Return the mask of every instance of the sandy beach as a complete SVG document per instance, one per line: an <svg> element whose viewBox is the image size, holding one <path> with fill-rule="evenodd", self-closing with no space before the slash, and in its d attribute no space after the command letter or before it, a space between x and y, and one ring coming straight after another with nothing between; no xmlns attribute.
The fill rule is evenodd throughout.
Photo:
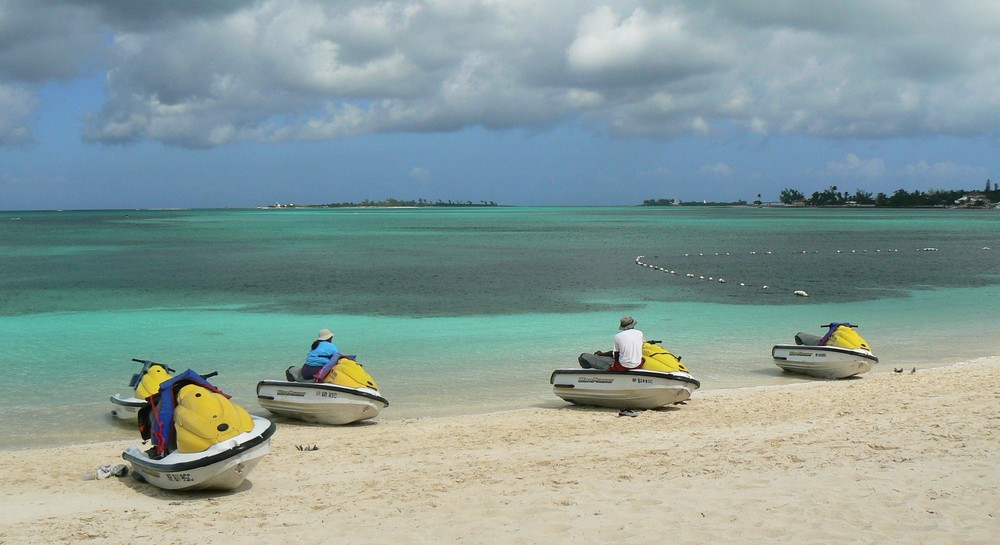
<svg viewBox="0 0 1000 545"><path fill-rule="evenodd" d="M854 379L699 393L685 405L620 418L615 410L577 407L535 408L487 415L374 422L344 427L323 427L280 421L269 453L239 490L229 493L168 493L128 478L83 479L101 464L117 464L126 442L3 452L0 544L105 543L223 544L292 543L302 544L481 543L650 543L863 543L988 544L1000 539L1000 360L989 358L955 366L869 375Z"/></svg>

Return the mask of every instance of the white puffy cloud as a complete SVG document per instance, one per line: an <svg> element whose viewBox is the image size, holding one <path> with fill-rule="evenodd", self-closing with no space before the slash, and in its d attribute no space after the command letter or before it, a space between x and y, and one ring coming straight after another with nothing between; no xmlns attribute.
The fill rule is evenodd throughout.
<svg viewBox="0 0 1000 545"><path fill-rule="evenodd" d="M909 178L916 178L926 181L948 183L954 183L958 181L985 179L988 174L982 169L961 165L951 161L944 161L931 163L922 160L915 163L909 164L902 169L902 173Z"/></svg>
<svg viewBox="0 0 1000 545"><path fill-rule="evenodd" d="M864 159L853 153L849 153L842 161L830 161L827 165L827 172L837 177L852 178L862 178L873 179L882 176L886 170L884 160L880 158Z"/></svg>
<svg viewBox="0 0 1000 545"><path fill-rule="evenodd" d="M888 138L930 134L979 135L992 133L1000 120L1000 4L955 0L944 11L920 0L890 2L793 0L754 3L734 0L553 0L545 2L522 0L231 0L208 2L189 0L49 0L41 7L31 0L0 0L0 88L35 90L41 84L99 70L106 74L105 103L86 120L85 138L100 142L158 141L186 147L212 147L234 142L333 139L369 133L452 131L474 126L498 129L521 127L541 128L572 120L583 120L591 130L619 135L667 138L679 135L706 135L734 129L762 135L808 135L823 138ZM0 112L0 143L24 139L25 115Z"/></svg>
<svg viewBox="0 0 1000 545"><path fill-rule="evenodd" d="M581 17L576 36L567 48L566 54L570 72L584 81L593 82L600 86L627 87L673 83L703 73L711 72L721 66L726 53L710 36L697 33L698 28L682 13L669 9L655 16L640 6L624 19L611 6L603 5Z"/></svg>
<svg viewBox="0 0 1000 545"><path fill-rule="evenodd" d="M431 172L427 169L419 166L415 166L410 169L409 174L411 178L418 181L423 182L429 181L431 178Z"/></svg>
<svg viewBox="0 0 1000 545"><path fill-rule="evenodd" d="M728 177L733 175L733 168L723 162L719 162L710 165L706 165L699 169L699 172L717 177Z"/></svg>

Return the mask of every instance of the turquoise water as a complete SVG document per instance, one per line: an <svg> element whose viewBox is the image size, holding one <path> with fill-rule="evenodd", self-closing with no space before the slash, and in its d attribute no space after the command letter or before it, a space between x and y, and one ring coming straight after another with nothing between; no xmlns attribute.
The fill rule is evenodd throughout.
<svg viewBox="0 0 1000 545"><path fill-rule="evenodd" d="M876 371L938 365L1000 353L994 323L1000 298L1000 214L990 211L928 210L813 210L734 208L493 208L485 209L391 209L67 212L0 213L0 395L1 448L132 438L136 432L110 420L108 396L127 392L127 381L138 366L130 358L155 359L176 368L219 373L212 381L255 414L267 414L255 402L256 381L281 377L285 366L300 363L318 329L330 327L341 350L356 355L379 382L390 405L379 418L410 418L565 404L552 394L547 378L553 368L573 366L579 352L607 349L621 314L633 314L644 332L682 356L705 390L800 382L805 379L782 373L770 360L770 347L800 331L822 333L818 325L832 321L856 322L882 361ZM635 265L638 257L667 271Z"/></svg>

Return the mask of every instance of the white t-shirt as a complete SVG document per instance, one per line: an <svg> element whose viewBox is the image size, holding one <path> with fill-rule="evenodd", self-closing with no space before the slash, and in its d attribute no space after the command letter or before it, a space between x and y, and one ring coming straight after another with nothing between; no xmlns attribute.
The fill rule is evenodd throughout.
<svg viewBox="0 0 1000 545"><path fill-rule="evenodd" d="M618 359L620 366L628 368L637 368L642 362L642 347L644 340L643 334L640 330L634 329L628 329L620 332L614 336L614 349L618 354Z"/></svg>

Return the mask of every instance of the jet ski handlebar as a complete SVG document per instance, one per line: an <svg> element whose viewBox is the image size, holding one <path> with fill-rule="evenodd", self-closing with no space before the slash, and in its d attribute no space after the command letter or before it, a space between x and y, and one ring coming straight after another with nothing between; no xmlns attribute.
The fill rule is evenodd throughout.
<svg viewBox="0 0 1000 545"><path fill-rule="evenodd" d="M132 358L132 361L145 365L149 364L150 365L154 364L159 365L165 368L169 373L175 373L176 371L168 366L164 364L150 360L145 360L134 358ZM206 380L210 378L218 375L218 371L214 371L206 374L199 374L202 378Z"/></svg>
<svg viewBox="0 0 1000 545"><path fill-rule="evenodd" d="M171 373L175 373L176 371L165 364L164 364L150 360L146 360L134 358L132 358L133 363L134 362L140 363L144 365L151 364L155 364L164 367L167 371Z"/></svg>
<svg viewBox="0 0 1000 545"><path fill-rule="evenodd" d="M846 323L840 323L839 325L847 326L848 327L855 328L859 327L859 325L848 322L844 322ZM823 328L828 328L832 326L833 324L834 323L830 323L826 324L819 326Z"/></svg>

